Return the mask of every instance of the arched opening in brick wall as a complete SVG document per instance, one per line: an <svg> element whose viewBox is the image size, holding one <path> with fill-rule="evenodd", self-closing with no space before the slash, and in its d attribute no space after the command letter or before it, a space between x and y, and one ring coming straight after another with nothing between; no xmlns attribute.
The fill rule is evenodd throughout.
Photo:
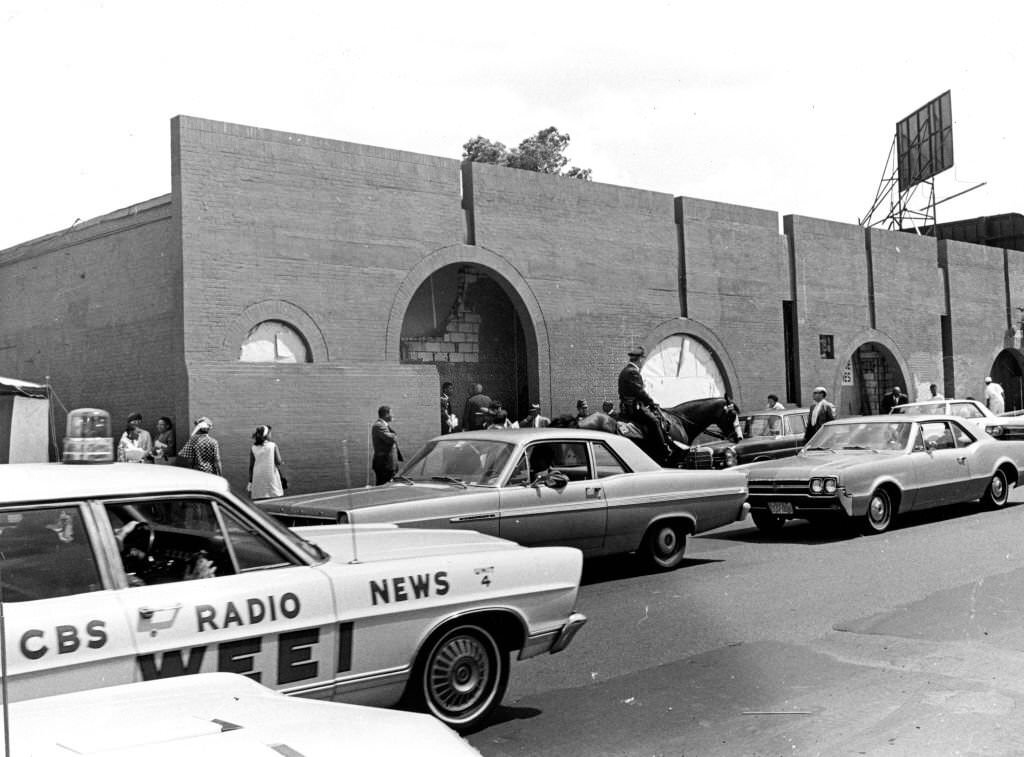
<svg viewBox="0 0 1024 757"><path fill-rule="evenodd" d="M648 392L661 406L670 407L689 400L732 394L724 371L716 354L705 342L687 333L676 333L664 338L655 345L640 371Z"/></svg>
<svg viewBox="0 0 1024 757"><path fill-rule="evenodd" d="M883 396L897 385L911 402L916 398L898 361L889 348L878 342L867 342L860 345L852 354L843 370L836 405L840 416L877 414L881 412Z"/></svg>
<svg viewBox="0 0 1024 757"><path fill-rule="evenodd" d="M452 382L452 408L460 416L473 384L480 383L488 396L501 402L512 420L526 416L530 403L538 400L537 340L524 304L512 286L499 273L480 265L465 263L445 265L428 276L412 296L403 318L400 340L400 360L404 363L431 363L437 366L440 383Z"/></svg>
<svg viewBox="0 0 1024 757"><path fill-rule="evenodd" d="M1013 348L1009 348L1001 351L995 360L988 375L1004 389L1005 412L1016 411L1024 409L1024 358L1019 350Z"/></svg>

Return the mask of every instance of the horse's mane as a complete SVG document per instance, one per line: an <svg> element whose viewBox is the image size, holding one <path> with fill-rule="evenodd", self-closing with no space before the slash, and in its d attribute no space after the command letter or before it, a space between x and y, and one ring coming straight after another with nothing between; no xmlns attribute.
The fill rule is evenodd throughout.
<svg viewBox="0 0 1024 757"><path fill-rule="evenodd" d="M578 422L576 416L571 414L561 414L551 418L549 425L552 428L578 428Z"/></svg>

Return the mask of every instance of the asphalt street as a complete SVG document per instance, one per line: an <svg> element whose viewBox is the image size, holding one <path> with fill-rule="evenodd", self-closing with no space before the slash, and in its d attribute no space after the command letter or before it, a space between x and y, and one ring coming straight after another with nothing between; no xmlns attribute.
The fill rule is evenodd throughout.
<svg viewBox="0 0 1024 757"><path fill-rule="evenodd" d="M1015 492L1015 506L994 512L969 504L904 518L889 534L862 538L844 528L789 524L778 537L763 537L748 520L690 540L687 563L674 573L646 574L625 558L592 561L586 567L578 606L591 620L572 646L562 654L514 663L509 691L494 723L468 739L485 755L1024 755L1024 654L1024 506L1024 492Z"/></svg>

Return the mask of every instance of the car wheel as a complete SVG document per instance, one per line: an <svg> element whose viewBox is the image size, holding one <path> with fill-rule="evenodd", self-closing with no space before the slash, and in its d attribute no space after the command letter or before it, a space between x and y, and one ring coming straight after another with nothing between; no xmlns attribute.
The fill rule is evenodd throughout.
<svg viewBox="0 0 1024 757"><path fill-rule="evenodd" d="M751 516L755 524L760 531L766 534L776 534L782 529L785 524L785 518L773 514L768 512L752 511Z"/></svg>
<svg viewBox="0 0 1024 757"><path fill-rule="evenodd" d="M872 494L862 523L864 534L881 534L891 527L894 516L894 510L890 494L885 489L878 489Z"/></svg>
<svg viewBox="0 0 1024 757"><path fill-rule="evenodd" d="M414 692L409 703L430 713L450 727L460 732L470 731L482 724L502 700L507 686L509 675L508 653L487 629L475 624L462 624L448 629L432 639L424 649L410 682L410 690Z"/></svg>
<svg viewBox="0 0 1024 757"><path fill-rule="evenodd" d="M1007 504L1009 493L1009 488L1006 475L1002 470L997 470L993 475L982 499L984 506L992 508L1001 508Z"/></svg>
<svg viewBox="0 0 1024 757"><path fill-rule="evenodd" d="M673 522L661 522L651 527L645 538L643 554L647 563L652 567L659 570L670 570L679 566L684 558L687 532L683 529L682 524Z"/></svg>

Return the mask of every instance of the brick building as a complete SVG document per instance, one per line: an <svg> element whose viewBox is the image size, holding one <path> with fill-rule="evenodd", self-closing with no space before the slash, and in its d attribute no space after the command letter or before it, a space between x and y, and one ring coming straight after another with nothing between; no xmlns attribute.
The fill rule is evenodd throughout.
<svg viewBox="0 0 1024 757"><path fill-rule="evenodd" d="M391 403L403 448L409 453L438 431L437 397L441 381L453 381L458 410L477 380L517 418L538 400L547 414L571 411L580 397L595 408L613 395L628 346L643 343L651 357L644 372L661 404L728 392L744 407L756 407L773 391L791 403L805 404L814 385L825 384L843 414L872 412L886 389L899 383L914 399L934 381L947 396L980 396L987 373L1004 383L1010 408L1022 407L1019 307L1024 306L1024 252L877 230L800 216L784 216L781 231L777 212L224 123L179 116L171 122L171 193L0 252L0 373L50 383L65 407L104 406L119 424L132 411L142 412L149 428L160 414L174 417L183 443L192 417L211 415L231 482L245 483L249 437L259 422L274 426L295 492L364 483L368 476L368 430L378 404Z"/></svg>

